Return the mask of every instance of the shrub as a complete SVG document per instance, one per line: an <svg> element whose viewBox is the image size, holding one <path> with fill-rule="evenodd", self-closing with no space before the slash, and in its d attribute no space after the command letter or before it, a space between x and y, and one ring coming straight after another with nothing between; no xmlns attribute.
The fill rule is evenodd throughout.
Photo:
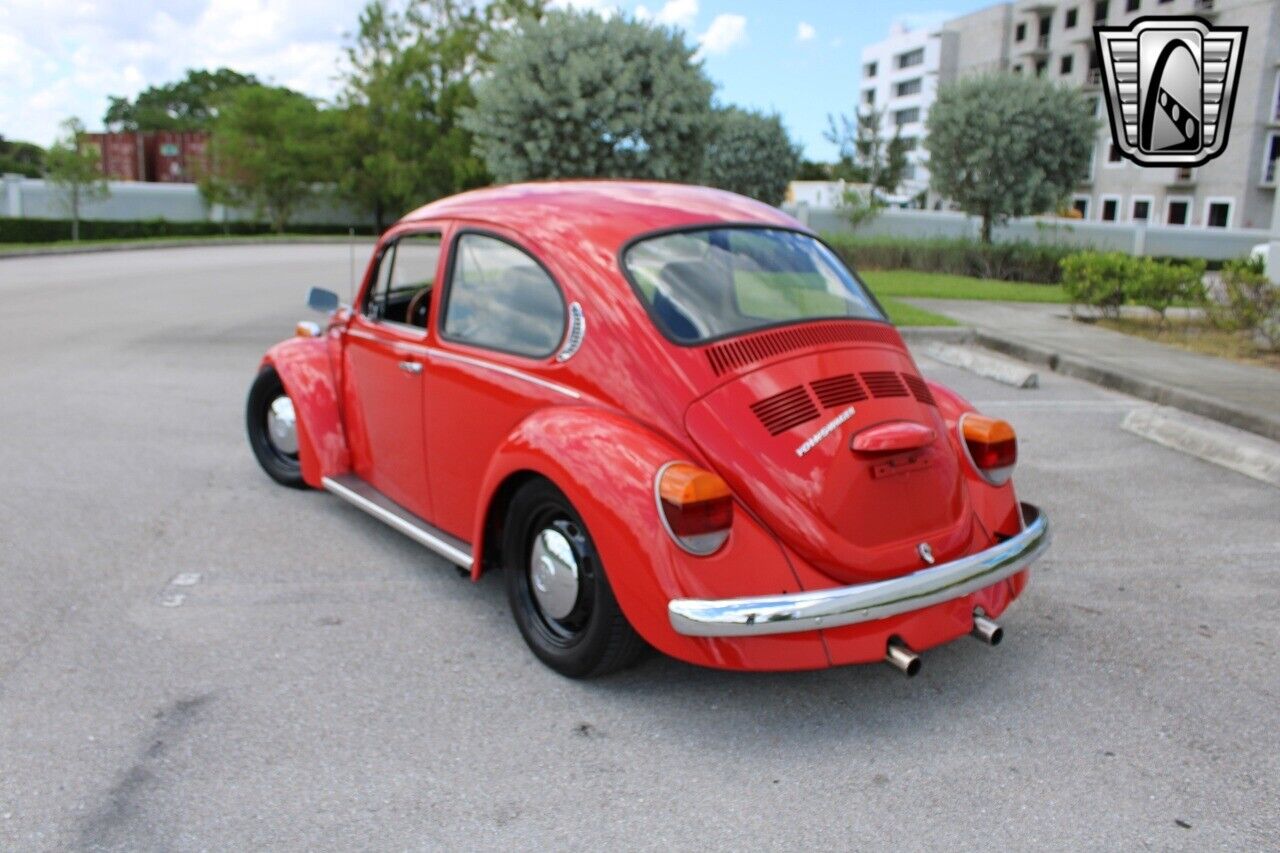
<svg viewBox="0 0 1280 853"><path fill-rule="evenodd" d="M1228 328L1253 331L1272 348L1280 348L1280 288L1270 283L1265 273L1261 259L1253 259L1227 262L1223 265L1222 276L1223 302L1212 307L1212 314L1218 323Z"/></svg>
<svg viewBox="0 0 1280 853"><path fill-rule="evenodd" d="M235 236L265 234L272 230L267 223L241 222L174 222L161 219L148 220L82 220L80 224L80 238L89 240L226 235ZM0 243L38 243L71 239L71 224L70 220L0 217ZM305 225L291 224L288 229L289 233L306 234L347 234L349 226L338 224ZM366 235L373 233L373 227L366 225L358 225L355 232Z"/></svg>
<svg viewBox="0 0 1280 853"><path fill-rule="evenodd" d="M825 234L824 239L853 267L864 270L885 269L908 269L1013 281L1052 284L1061 281L1060 262L1075 250L1061 246L1036 244L1024 241L984 244L976 241L956 239L908 239L892 237L864 237L845 234Z"/></svg>
<svg viewBox="0 0 1280 853"><path fill-rule="evenodd" d="M1124 292L1130 302L1147 307L1158 312L1163 324L1168 308L1175 304L1196 304L1203 301L1204 291L1202 280L1205 269L1205 261L1193 260L1184 262L1160 261L1148 258L1134 258L1134 276L1124 284Z"/></svg>
<svg viewBox="0 0 1280 853"><path fill-rule="evenodd" d="M1061 260L1062 284L1072 303L1072 312L1078 304L1088 305L1099 309L1107 316L1117 316L1121 305L1126 301L1127 289L1132 287L1131 283L1139 277L1137 259L1119 252L1098 253L1088 252L1077 252Z"/></svg>

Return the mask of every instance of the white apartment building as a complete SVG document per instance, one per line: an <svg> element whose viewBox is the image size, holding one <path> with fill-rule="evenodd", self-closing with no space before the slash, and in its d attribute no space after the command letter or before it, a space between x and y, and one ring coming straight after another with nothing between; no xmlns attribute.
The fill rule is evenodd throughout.
<svg viewBox="0 0 1280 853"><path fill-rule="evenodd" d="M887 107L885 125L890 136L901 112L904 133L916 138L915 175L903 192L915 195L928 183L927 153L923 151L924 120L939 85L962 75L998 71L1037 75L1078 88L1093 101L1100 125L1090 166L1070 202L1086 220L1127 222L1140 221L1178 226L1270 228L1280 164L1280 0L1019 0L1013 3L1000 3L949 21L933 32L893 30L888 38L863 51L860 106ZM1247 26L1248 32L1228 146L1220 157L1195 169L1143 168L1123 158L1112 144L1093 34L1094 24L1125 25L1145 15L1196 15L1216 25ZM895 86L917 67L898 68L897 59L921 47L921 91L914 100Z"/></svg>
<svg viewBox="0 0 1280 853"><path fill-rule="evenodd" d="M940 34L921 29L911 30L896 24L888 38L864 49L861 56L862 80L859 95L859 113L877 109L882 112L881 134L887 141L897 132L908 141L908 167L899 192L903 201L928 190L928 156L923 145L924 119L936 93L942 56Z"/></svg>

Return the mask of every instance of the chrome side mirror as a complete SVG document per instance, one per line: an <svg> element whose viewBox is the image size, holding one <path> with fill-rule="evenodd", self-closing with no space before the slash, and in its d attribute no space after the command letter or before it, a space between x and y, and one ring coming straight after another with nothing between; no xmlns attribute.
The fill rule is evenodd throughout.
<svg viewBox="0 0 1280 853"><path fill-rule="evenodd" d="M306 303L310 309L327 314L336 311L340 306L340 299L337 294L327 289L312 287L308 292Z"/></svg>

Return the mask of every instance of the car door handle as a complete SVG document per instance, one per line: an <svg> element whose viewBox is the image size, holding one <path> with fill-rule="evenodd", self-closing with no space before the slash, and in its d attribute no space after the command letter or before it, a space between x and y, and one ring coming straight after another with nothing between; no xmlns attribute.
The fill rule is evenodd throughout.
<svg viewBox="0 0 1280 853"><path fill-rule="evenodd" d="M410 374L416 375L421 373L423 369L423 365L421 363L414 361L407 360L399 362L399 368L403 371Z"/></svg>

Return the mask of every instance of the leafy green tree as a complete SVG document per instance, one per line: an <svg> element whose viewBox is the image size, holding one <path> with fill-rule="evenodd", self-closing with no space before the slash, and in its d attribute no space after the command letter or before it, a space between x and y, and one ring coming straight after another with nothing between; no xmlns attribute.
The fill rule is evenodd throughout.
<svg viewBox="0 0 1280 853"><path fill-rule="evenodd" d="M782 203L789 183L799 168L800 150L789 138L779 116L753 112L734 107L725 107L714 110L705 157L704 183L745 195L775 206Z"/></svg>
<svg viewBox="0 0 1280 853"><path fill-rule="evenodd" d="M31 143L7 140L0 136L0 174L10 173L23 175L27 177L38 177L43 173L45 166L45 151L39 146Z"/></svg>
<svg viewBox="0 0 1280 853"><path fill-rule="evenodd" d="M232 90L243 87L262 85L256 77L225 68L212 71L190 69L184 79L163 85L150 87L139 93L134 100L117 96L110 97L108 108L104 116L104 123L109 129L127 131L180 130L208 129L215 117L218 100Z"/></svg>
<svg viewBox="0 0 1280 853"><path fill-rule="evenodd" d="M826 181L832 179L832 164L824 163L805 159L800 162L793 180L806 181Z"/></svg>
<svg viewBox="0 0 1280 853"><path fill-rule="evenodd" d="M1090 105L1080 93L1036 77L1006 74L971 77L942 87L928 115L926 146L929 152L932 189L967 212L982 217L982 241L990 243L992 227L1012 217L1036 214L1057 209L1086 171L1098 125Z"/></svg>
<svg viewBox="0 0 1280 853"><path fill-rule="evenodd" d="M487 62L495 33L513 27L518 17L541 15L543 0L498 0L480 6L468 0L418 0L404 7L374 0L362 10L357 30L347 51L349 68L340 102L345 111L340 153L342 186L347 195L373 212L380 230L388 216L395 217L411 207L489 181L481 160L472 151L472 135L459 123L459 111L474 104L470 81Z"/></svg>
<svg viewBox="0 0 1280 853"><path fill-rule="evenodd" d="M828 129L824 134L825 138L838 147L839 158L832 170L832 177L856 183L870 184L876 189L889 194L895 193L902 181L908 165L907 157L908 142L902 138L896 126L893 137L885 140L882 131L884 111L868 110L857 113L852 119L846 115L828 116Z"/></svg>
<svg viewBox="0 0 1280 853"><path fill-rule="evenodd" d="M331 180L333 171L332 143L338 131L333 110L322 112L310 98L285 88L258 86L239 87L221 98L211 137L211 171L200 180L206 198L250 207L268 216L275 231L283 232L292 215L313 196L315 185Z"/></svg>
<svg viewBox="0 0 1280 853"><path fill-rule="evenodd" d="M61 203L72 221L72 240L79 241L80 221L83 204L88 201L107 197L109 193L108 185L102 171L99 150L91 144L82 144L83 125L77 118L70 118L63 122L64 136L51 146L45 157L47 172L46 178L58 192Z"/></svg>
<svg viewBox="0 0 1280 853"><path fill-rule="evenodd" d="M477 148L493 177L502 182L561 177L623 177L694 182L703 175L703 153L710 127L710 100L713 88L679 32L616 16L607 20L595 14L554 11L539 21L525 21L516 34L497 43L490 75L476 84L476 106L464 112L463 125L474 133Z"/></svg>

